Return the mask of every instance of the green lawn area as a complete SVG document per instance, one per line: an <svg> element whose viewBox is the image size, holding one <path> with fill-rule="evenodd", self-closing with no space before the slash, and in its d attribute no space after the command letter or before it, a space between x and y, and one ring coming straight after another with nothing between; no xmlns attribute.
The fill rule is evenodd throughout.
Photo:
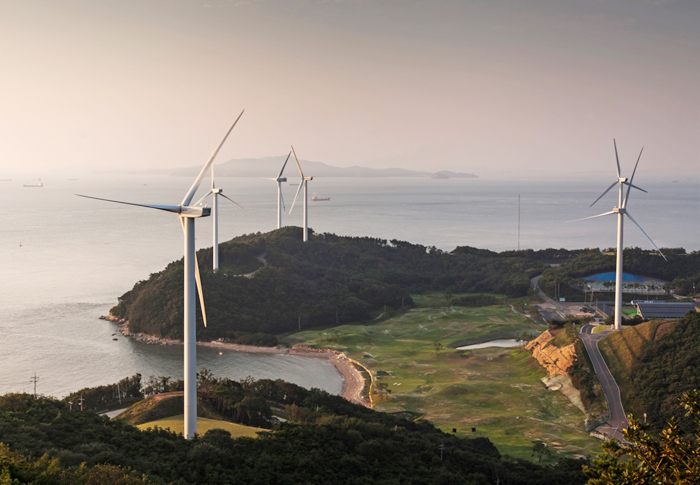
<svg viewBox="0 0 700 485"><path fill-rule="evenodd" d="M415 308L404 314L374 325L346 325L335 328L333 332L305 331L288 336L294 341L341 350L367 367L381 384L386 382L390 395L376 397L375 409L387 412L407 411L423 417L448 433L455 427L459 436L484 436L492 440L503 454L530 459L533 441L542 440L561 453L568 455L591 455L601 452L600 442L584 432L584 415L560 393L548 391L540 380L546 374L524 349L489 348L470 351L461 351L446 347L451 344L500 338L508 334L518 336L524 332L538 334L546 328L515 312L508 305L479 308L455 308L453 312L442 308ZM438 342L445 347L436 354L435 346Z"/></svg>
<svg viewBox="0 0 700 485"><path fill-rule="evenodd" d="M230 432L233 438L242 437L242 436L256 438L259 431L269 431L261 428L250 427L228 422L199 417L197 419L197 431L199 435L203 435L207 431L211 429L223 429ZM142 430L157 427L170 430L176 433L184 433L184 415L178 415L146 423L136 426Z"/></svg>

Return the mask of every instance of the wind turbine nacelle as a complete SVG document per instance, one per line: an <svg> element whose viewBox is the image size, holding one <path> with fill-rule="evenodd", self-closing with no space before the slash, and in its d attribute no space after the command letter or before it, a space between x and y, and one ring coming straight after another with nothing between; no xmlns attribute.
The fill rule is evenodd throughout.
<svg viewBox="0 0 700 485"><path fill-rule="evenodd" d="M181 208L180 215L184 217L194 218L201 217L206 217L211 215L211 207L199 207L185 206Z"/></svg>
<svg viewBox="0 0 700 485"><path fill-rule="evenodd" d="M215 194L219 194L223 192L224 191L220 188L213 188L212 190L211 188L211 193Z"/></svg>
<svg viewBox="0 0 700 485"><path fill-rule="evenodd" d="M287 178L285 177L281 177L276 180L279 182L287 182Z"/></svg>

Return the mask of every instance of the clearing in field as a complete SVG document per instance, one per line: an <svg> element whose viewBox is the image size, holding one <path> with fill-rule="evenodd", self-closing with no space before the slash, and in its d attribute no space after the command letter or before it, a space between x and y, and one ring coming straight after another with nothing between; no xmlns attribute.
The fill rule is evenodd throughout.
<svg viewBox="0 0 700 485"><path fill-rule="evenodd" d="M592 455L601 452L600 442L584 432L584 415L559 392L548 391L540 380L546 374L525 349L519 347L508 349L495 347L461 352L453 347L503 338L517 338L524 332L539 334L545 327L503 305L478 308L414 308L404 314L374 325L347 325L335 327L332 332L307 331L291 335L289 339L310 345L341 350L367 367L375 377L377 385L372 397L376 410L388 412L409 412L428 420L444 431L468 437L489 437L502 454L531 459L533 441L541 440L549 444L551 449L566 455Z"/></svg>
<svg viewBox="0 0 700 485"><path fill-rule="evenodd" d="M199 417L197 419L197 426L198 434L202 435L211 429L223 429L230 432L233 438L244 437L249 437L256 438L258 432L267 430L260 428L250 427L228 422ZM158 427L164 429L168 429L176 433L184 433L184 417L183 414L153 421L136 426L142 430Z"/></svg>

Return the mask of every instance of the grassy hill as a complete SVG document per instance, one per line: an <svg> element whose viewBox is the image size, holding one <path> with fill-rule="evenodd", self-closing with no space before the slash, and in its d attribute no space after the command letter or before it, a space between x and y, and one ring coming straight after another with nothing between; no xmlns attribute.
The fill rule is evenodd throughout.
<svg viewBox="0 0 700 485"><path fill-rule="evenodd" d="M643 419L643 414L647 413L647 420L652 429L659 430L672 416L678 418L688 432L692 429L692 425L684 416L678 405L679 398L686 392L692 389L700 389L700 313L690 311L684 318L674 321L654 320L632 327L625 327L622 331L612 333L598 344L619 386L626 412L633 412L638 419Z"/></svg>
<svg viewBox="0 0 700 485"><path fill-rule="evenodd" d="M205 434L207 431L217 429L229 432L232 438L247 437L252 438L256 438L258 432L269 431L264 429L242 425L225 421L198 417L197 422L197 432L201 435ZM163 429L167 429L175 433L184 434L184 415L180 414L141 424L137 426L140 430L145 430L157 427Z"/></svg>
<svg viewBox="0 0 700 485"><path fill-rule="evenodd" d="M121 413L115 418L136 426L146 423L170 417L178 414L182 414L184 407L183 391L175 391L154 395L133 404ZM224 420L223 416L215 412L200 399L198 399L197 406L198 416L206 418Z"/></svg>

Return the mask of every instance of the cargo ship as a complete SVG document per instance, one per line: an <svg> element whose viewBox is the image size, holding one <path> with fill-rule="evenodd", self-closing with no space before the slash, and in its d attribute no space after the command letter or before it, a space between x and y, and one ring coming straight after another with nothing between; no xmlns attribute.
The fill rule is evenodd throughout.
<svg viewBox="0 0 700 485"><path fill-rule="evenodd" d="M330 200L330 197L316 196L318 195L313 194L311 198L311 201L326 201Z"/></svg>

